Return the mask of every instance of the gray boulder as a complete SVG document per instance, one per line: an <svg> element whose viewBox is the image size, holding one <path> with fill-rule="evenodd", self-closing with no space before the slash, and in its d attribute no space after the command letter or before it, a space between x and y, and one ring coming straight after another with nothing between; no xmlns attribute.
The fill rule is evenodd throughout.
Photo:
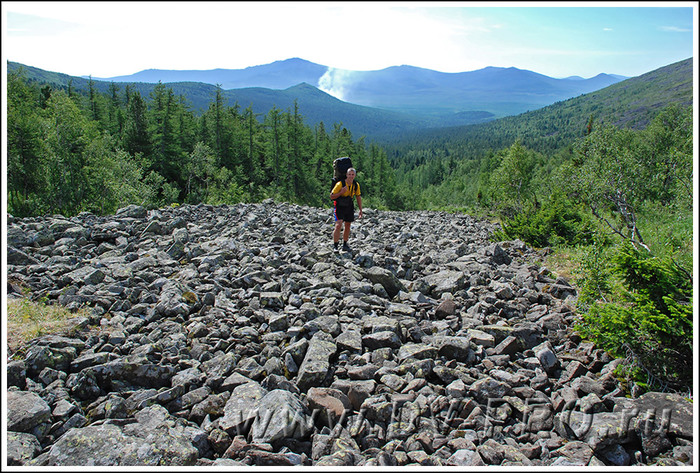
<svg viewBox="0 0 700 473"><path fill-rule="evenodd" d="M330 373L330 357L336 353L337 347L332 337L327 332L319 331L311 339L304 360L299 368L299 373L297 377L297 386L303 391L313 386L322 386Z"/></svg>
<svg viewBox="0 0 700 473"><path fill-rule="evenodd" d="M39 464L43 466L190 466L195 464L199 453L183 427L177 424L162 406L154 406L145 409L136 415L137 422L122 427L112 424L93 425L69 430L51 447L44 457L38 457L36 461L29 461L27 465Z"/></svg>
<svg viewBox="0 0 700 473"><path fill-rule="evenodd" d="M7 433L6 453L7 452L8 466L22 466L28 461L36 457L41 451L41 446L36 436L28 433L9 431Z"/></svg>
<svg viewBox="0 0 700 473"><path fill-rule="evenodd" d="M9 431L24 432L29 432L37 426L50 420L51 414L51 408L37 393L33 392L11 390L7 392L7 427Z"/></svg>
<svg viewBox="0 0 700 473"><path fill-rule="evenodd" d="M309 435L313 426L313 422L309 416L307 410L297 395L285 390L276 389L266 394L259 402L257 415L251 429L251 435L253 442L271 444L283 439L301 439Z"/></svg>
<svg viewBox="0 0 700 473"><path fill-rule="evenodd" d="M256 418L260 400L268 393L258 382L251 381L247 383L240 385L233 389L231 395L224 408L224 414L219 423L221 429L227 432L232 436L242 434L246 434L250 428L252 421Z"/></svg>

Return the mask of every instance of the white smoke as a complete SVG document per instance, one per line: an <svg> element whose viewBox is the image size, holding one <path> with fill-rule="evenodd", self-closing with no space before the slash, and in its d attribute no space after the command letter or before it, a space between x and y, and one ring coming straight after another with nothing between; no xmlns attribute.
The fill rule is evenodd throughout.
<svg viewBox="0 0 700 473"><path fill-rule="evenodd" d="M320 77L317 88L341 100L345 101L349 91L349 87L352 83L352 77L354 71L333 68L329 67L327 71Z"/></svg>

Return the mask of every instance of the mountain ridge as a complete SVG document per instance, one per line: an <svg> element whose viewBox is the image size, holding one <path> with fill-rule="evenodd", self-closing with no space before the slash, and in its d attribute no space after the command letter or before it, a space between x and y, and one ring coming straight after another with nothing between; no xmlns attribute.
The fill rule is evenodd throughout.
<svg viewBox="0 0 700 473"><path fill-rule="evenodd" d="M512 115L501 114L506 105L495 103L482 103L483 107L476 106L471 110L461 110L456 112L444 111L430 115L420 108L420 103L413 109L406 107L402 110L393 110L359 105L341 100L310 84L304 82L283 90L277 90L255 87L222 91L228 105L237 104L244 108L250 105L255 114L265 114L274 106L280 109L291 109L296 102L305 121L312 126L322 122L327 126L339 123L357 136L364 136L371 140L392 141L398 136L423 130L430 133L443 129L450 134L450 128L483 124L504 118L516 118L524 113L530 114L549 106L561 106L564 101L560 100L548 105ZM28 80L66 89L69 83L75 90L88 91L89 80L60 73L50 72L8 61L8 73L24 67ZM216 93L217 87L209 84L189 82L167 84L175 94L184 96L196 114L202 113L208 107ZM681 69L692 76L692 58L657 69L667 79ZM129 87L147 98L156 85L147 83L129 83ZM617 88L630 86L652 72L616 83ZM110 90L111 83L94 80L93 85L99 92L106 93ZM643 107L623 121L638 120L632 117L644 112ZM576 120L587 120L592 111ZM614 100L604 107L611 106L616 101L609 97L606 101ZM663 84L657 84L665 89L670 87ZM599 95L607 87L595 92ZM586 93L573 98L586 97ZM670 88L675 90L675 85L671 84ZM678 101L673 96L670 101ZM492 73L497 68L491 68ZM646 122L647 117L641 119Z"/></svg>
<svg viewBox="0 0 700 473"><path fill-rule="evenodd" d="M358 136L370 136L378 130L404 130L440 126L439 120L422 118L405 113L377 109L345 102L310 85L302 86L303 82L283 90L276 90L257 87L253 87L223 91L226 106L237 104L244 108L250 106L255 114L265 114L274 106L283 110L292 108L296 99L301 114L309 124L314 125L323 122L328 126L338 122ZM18 63L8 62L8 74L22 69L28 81L51 85L53 88L66 89L70 86L77 91L87 92L90 80L66 74L48 71ZM192 82L168 83L174 94L184 96L197 116L205 111L215 96L217 89L214 85ZM157 84L137 82L126 83L133 92L138 92L147 99ZM97 80L93 80L94 88L101 93L108 93L112 83ZM475 123L483 121L483 116L476 119L456 120L463 123Z"/></svg>
<svg viewBox="0 0 700 473"><path fill-rule="evenodd" d="M548 105L554 102L597 90L622 80L619 76L602 73L588 79L557 79L524 69L491 66L473 71L450 73L407 65L393 66L378 70L364 71L347 70L318 64L299 58L291 58L266 64L237 69L183 70L149 69L129 75L92 79L101 81L165 83L190 81L218 85L225 90L258 87L282 90L304 82L316 87L346 102L383 109L409 113L426 118L447 118L456 113L465 112L490 112L496 117L513 115Z"/></svg>
<svg viewBox="0 0 700 473"><path fill-rule="evenodd" d="M688 58L612 85L603 89L515 116L511 116L478 124L420 130L410 133L410 143L433 143L439 138L448 141L454 140L464 146L484 152L489 149L500 149L511 145L518 139L526 147L545 153L551 153L568 145L584 133L591 119L598 125L604 123L623 128L644 129L657 113L667 106L674 104L684 107L693 105L693 58ZM383 140L383 146L388 149L409 138L409 134L398 134Z"/></svg>
<svg viewBox="0 0 700 473"><path fill-rule="evenodd" d="M446 72L404 64L400 65L390 66L381 69L365 70L354 70L338 68L331 66L323 65L297 57L287 59L274 61L270 63L251 66L235 69L225 68L203 69L168 69L150 68L139 71L132 74L123 74L118 76L106 77L91 77L95 80L122 82L133 82L133 77L141 74L158 72L165 73L198 73L221 72L232 72L262 70L271 67L281 65L305 66L341 70L350 72L365 73L379 72L399 68L409 68L434 72L438 74L454 75L493 69L498 70L504 70L509 69L532 72L541 75L545 75L536 72L518 68L511 66L507 67L491 66L487 66L483 68L470 71L450 72ZM587 79L581 76L573 76L562 78L550 77L556 80L565 80L569 79L580 80L587 80L602 76L607 76L625 79L630 77L615 74L603 73L599 73ZM87 79L92 76L79 76L82 78Z"/></svg>

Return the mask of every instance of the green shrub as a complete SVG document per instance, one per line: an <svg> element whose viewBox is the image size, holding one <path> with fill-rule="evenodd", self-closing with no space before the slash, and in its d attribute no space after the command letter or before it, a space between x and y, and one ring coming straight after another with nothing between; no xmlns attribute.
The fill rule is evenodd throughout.
<svg viewBox="0 0 700 473"><path fill-rule="evenodd" d="M516 214L512 217L502 222L502 229L496 233L496 238L505 239L513 239L518 238L534 247L559 246L573 246L581 244L591 244L593 236L593 223L589 216L564 197L554 195L547 203L536 209Z"/></svg>
<svg viewBox="0 0 700 473"><path fill-rule="evenodd" d="M613 262L616 266L626 285L652 301L658 309L664 312L669 312L666 301L667 296L680 300L687 299L691 289L689 278L670 260L651 256L647 253L642 253L634 249L628 242L617 253L613 258Z"/></svg>
<svg viewBox="0 0 700 473"><path fill-rule="evenodd" d="M595 272L600 280L595 285L604 287L598 299L592 303L595 291L591 290L593 275L582 278L583 298L578 301L584 309L578 329L583 335L616 357L629 357L642 367L650 379L679 388L687 387L692 380L693 340L692 311L692 289L687 276L668 259L654 258L625 244L614 253L610 260L611 264L602 271Z"/></svg>
<svg viewBox="0 0 700 473"><path fill-rule="evenodd" d="M577 327L581 334L616 357L629 357L644 367L648 376L657 380L661 384L668 384L678 388L687 387L692 380L692 305L682 305L671 301L671 309L668 314L660 313L652 302L640 298L633 304L627 307L617 303L594 303L582 319L583 324Z"/></svg>
<svg viewBox="0 0 700 473"><path fill-rule="evenodd" d="M610 254L613 250L605 236L596 232L591 245L579 247L578 266L575 271L577 274L574 279L578 289L578 305L585 310L593 303L600 300L608 302L615 282L613 277L614 271L610 261Z"/></svg>

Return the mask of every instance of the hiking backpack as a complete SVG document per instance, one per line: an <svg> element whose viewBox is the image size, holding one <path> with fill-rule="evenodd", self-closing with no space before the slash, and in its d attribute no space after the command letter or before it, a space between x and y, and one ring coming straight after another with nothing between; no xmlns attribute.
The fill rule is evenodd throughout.
<svg viewBox="0 0 700 473"><path fill-rule="evenodd" d="M341 157L333 160L333 176L331 184L331 193L337 182L345 180L347 171L349 168L353 167L350 157ZM336 200L343 200L351 201L351 197L340 197ZM353 188L355 187L355 183L353 183Z"/></svg>
<svg viewBox="0 0 700 473"><path fill-rule="evenodd" d="M347 170L352 167L352 163L350 157L341 157L333 160L333 173L332 186L334 186L337 182L345 179L346 177Z"/></svg>

